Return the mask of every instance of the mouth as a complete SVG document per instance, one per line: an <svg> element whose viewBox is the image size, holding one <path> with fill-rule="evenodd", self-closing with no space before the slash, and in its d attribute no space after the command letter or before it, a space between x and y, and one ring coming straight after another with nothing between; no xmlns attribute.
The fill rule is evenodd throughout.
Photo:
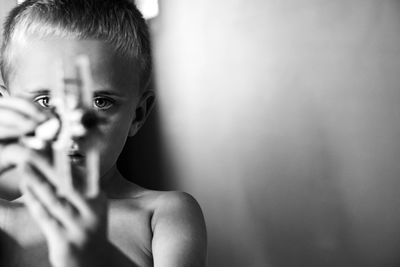
<svg viewBox="0 0 400 267"><path fill-rule="evenodd" d="M84 156L76 151L71 151L68 153L68 157L69 157L71 162L74 163L83 163L83 162L85 158Z"/></svg>

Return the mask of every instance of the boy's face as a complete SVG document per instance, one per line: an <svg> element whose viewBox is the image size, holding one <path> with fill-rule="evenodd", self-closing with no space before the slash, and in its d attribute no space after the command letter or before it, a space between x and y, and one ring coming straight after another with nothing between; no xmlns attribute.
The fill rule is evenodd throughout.
<svg viewBox="0 0 400 267"><path fill-rule="evenodd" d="M123 147L127 137L135 125L135 111L140 99L139 80L138 70L133 63L116 55L108 45L99 41L48 41L35 41L25 45L15 45L12 64L12 70L9 80L9 93L14 96L22 96L31 100L46 109L51 100L49 98L54 90L55 79L60 60L62 59L66 78L76 79L76 72L73 66L77 55L87 54L90 60L94 85L93 92L94 97L93 105L102 117L106 118L106 122L100 126L101 134L100 150L101 160L101 176L115 166L116 161ZM78 153L85 155L79 143L72 141L73 150L78 149Z"/></svg>

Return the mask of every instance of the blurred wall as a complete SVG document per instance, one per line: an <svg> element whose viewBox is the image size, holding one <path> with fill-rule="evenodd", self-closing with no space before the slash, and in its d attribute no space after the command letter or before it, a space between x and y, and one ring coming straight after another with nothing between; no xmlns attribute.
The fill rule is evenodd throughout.
<svg viewBox="0 0 400 267"><path fill-rule="evenodd" d="M274 0L213 0L186 1L160 1L161 13L153 27L157 72L157 80L162 132L167 159L173 168L169 180L174 186L192 193L203 207L209 230L209 266L400 266L400 230L400 178L400 2L385 0L306 0L302 1Z"/></svg>

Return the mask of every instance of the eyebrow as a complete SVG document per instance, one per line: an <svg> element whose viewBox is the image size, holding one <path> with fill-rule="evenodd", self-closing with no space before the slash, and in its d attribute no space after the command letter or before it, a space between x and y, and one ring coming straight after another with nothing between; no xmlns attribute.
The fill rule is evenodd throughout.
<svg viewBox="0 0 400 267"><path fill-rule="evenodd" d="M102 95L118 97L123 97L123 95L118 93L116 93L110 90L104 89L100 89L102 90L97 90L93 92L94 97L95 96L98 95ZM38 88L40 89L33 89L28 91L28 93L32 95L34 94L41 95L41 94L46 95L50 95L52 94L50 89L42 88Z"/></svg>
<svg viewBox="0 0 400 267"><path fill-rule="evenodd" d="M51 94L51 93L50 89L42 88L38 89L29 90L28 93L33 95L34 94Z"/></svg>
<svg viewBox="0 0 400 267"><path fill-rule="evenodd" d="M123 97L125 96L119 93L116 93L110 90L104 89L100 90L96 90L93 94L94 96L98 95L102 95L117 97Z"/></svg>

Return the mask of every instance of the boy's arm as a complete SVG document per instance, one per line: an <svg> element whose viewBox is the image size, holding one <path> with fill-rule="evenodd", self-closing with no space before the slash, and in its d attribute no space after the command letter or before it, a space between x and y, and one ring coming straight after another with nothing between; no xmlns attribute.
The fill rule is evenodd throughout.
<svg viewBox="0 0 400 267"><path fill-rule="evenodd" d="M159 197L156 209L153 216L152 221L153 236L152 245L153 258L155 267L179 267L183 266L200 267L206 266L207 248L207 241L205 221L200 207L194 198L188 194L180 192L168 192Z"/></svg>
<svg viewBox="0 0 400 267"><path fill-rule="evenodd" d="M116 266L121 267L138 267L140 266L136 264L126 255L118 248L115 245L110 242L108 242L107 246L106 246L104 251L102 254L104 258L100 260L103 262L103 265L99 266L100 267Z"/></svg>
<svg viewBox="0 0 400 267"><path fill-rule="evenodd" d="M153 259L154 267L181 267L185 266L192 267L206 267L207 245L206 228L203 215L200 207L194 198L188 194L180 192L169 192L164 194L157 199L157 207L154 212L151 223L153 232L152 247ZM105 266L133 267L138 266L126 255L112 243L110 241L102 254L106 258L101 260Z"/></svg>

